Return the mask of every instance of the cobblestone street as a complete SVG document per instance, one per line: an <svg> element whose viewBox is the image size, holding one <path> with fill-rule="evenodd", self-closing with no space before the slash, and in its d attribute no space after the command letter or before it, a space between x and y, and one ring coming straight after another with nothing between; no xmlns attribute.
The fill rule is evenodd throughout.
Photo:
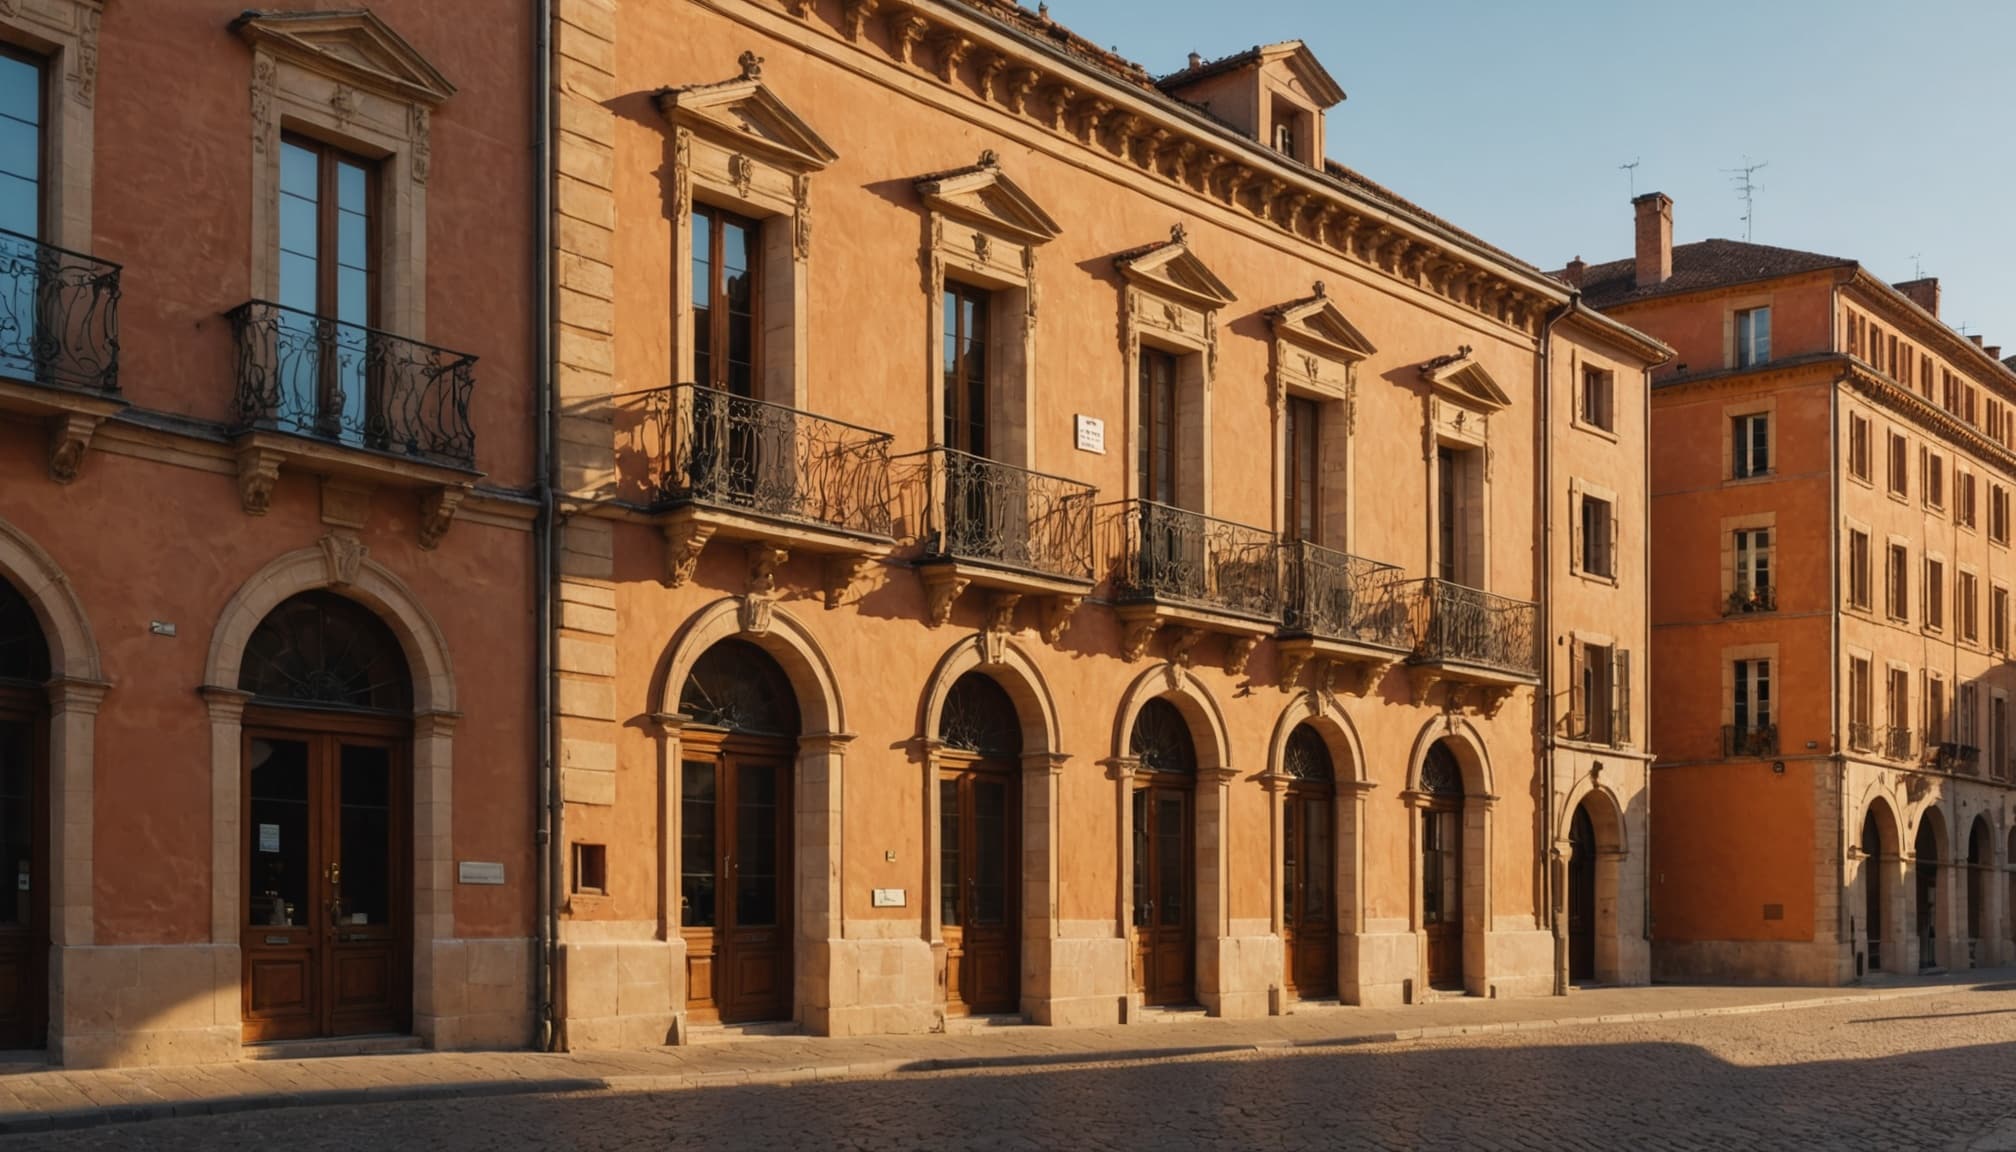
<svg viewBox="0 0 2016 1152"><path fill-rule="evenodd" d="M454 1152L479 1149L820 1149L1313 1147L1567 1149L1771 1148L2016 1149L2016 984L1895 1000L1646 1023L1579 1025L1533 1033L1049 1069L900 1073L883 1078L661 1092L625 1091L271 1111L25 1135L0 1140L0 1149L121 1150L428 1148Z"/></svg>

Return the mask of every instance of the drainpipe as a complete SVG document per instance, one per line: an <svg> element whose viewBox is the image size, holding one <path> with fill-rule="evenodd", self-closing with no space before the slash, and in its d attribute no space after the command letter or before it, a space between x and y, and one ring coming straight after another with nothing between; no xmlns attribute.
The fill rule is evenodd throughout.
<svg viewBox="0 0 2016 1152"><path fill-rule="evenodd" d="M1542 908L1553 938L1553 995L1567 995L1566 967L1568 946L1562 921L1556 910L1554 864L1555 783L1553 754L1556 744L1552 716L1554 675L1552 589L1554 522L1553 458L1550 450L1552 335L1555 326L1579 307L1580 292L1571 295L1568 303L1550 311L1541 331L1538 364L1538 420L1536 454L1540 464L1540 489L1543 543L1539 591L1541 634L1540 686L1535 712L1543 787L1540 864Z"/></svg>
<svg viewBox="0 0 2016 1152"><path fill-rule="evenodd" d="M1830 765L1836 778L1838 827L1835 852L1837 924L1837 946L1845 942L1847 949L1846 964L1859 980L1860 972L1854 969L1855 936L1851 906L1847 885L1847 838L1850 834L1846 790L1846 753L1841 743L1845 730L1840 685L1842 647L1841 582L1842 558L1840 554L1841 530L1839 404L1841 381L1829 387L1829 516L1828 551L1830 567L1829 596L1830 642ZM1840 312L1838 304L1832 309L1837 325ZM1873 695L1873 658L1871 662L1871 690ZM1784 540L1780 530L1776 539Z"/></svg>
<svg viewBox="0 0 2016 1152"><path fill-rule="evenodd" d="M535 1049L549 1052L557 1044L555 958L558 930L558 827L561 815L555 768L553 621L555 555L558 540L552 472L554 434L552 328L552 265L553 177L551 162L553 111L553 75L550 40L553 20L552 0L537 0L535 43L535 130L533 142L535 205L533 278L535 287L535 471L539 509L534 532L535 566L535 713L538 730L534 847L537 864L537 935L534 986L537 999Z"/></svg>

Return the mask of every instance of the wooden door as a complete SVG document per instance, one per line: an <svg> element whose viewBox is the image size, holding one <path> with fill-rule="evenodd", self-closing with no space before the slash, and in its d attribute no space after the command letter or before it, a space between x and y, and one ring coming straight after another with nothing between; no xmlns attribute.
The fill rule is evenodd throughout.
<svg viewBox="0 0 2016 1152"><path fill-rule="evenodd" d="M791 771L788 757L771 750L727 748L708 758L690 758L683 763L681 805L682 917L688 949L688 1009L702 1022L740 1023L789 1018L792 1005Z"/></svg>
<svg viewBox="0 0 2016 1152"><path fill-rule="evenodd" d="M0 869L13 878L9 899L0 902L0 1049L38 1049L46 1044L48 926L46 892L46 869L47 785L46 726L34 695L0 687Z"/></svg>
<svg viewBox="0 0 2016 1152"><path fill-rule="evenodd" d="M244 739L245 850L244 1013L246 1041L403 1032L410 1027L411 918L409 908L405 759L400 738L361 724L349 732L306 732L291 728L248 727Z"/></svg>
<svg viewBox="0 0 2016 1152"><path fill-rule="evenodd" d="M1013 766L984 760L971 767L947 774L940 782L940 879L941 931L947 958L947 1006L949 1012L1008 1013L1020 1010L1017 850L1019 841Z"/></svg>
<svg viewBox="0 0 2016 1152"><path fill-rule="evenodd" d="M1595 978L1596 862L1596 847L1592 821L1585 808L1578 807L1571 822L1568 876L1569 962L1571 980L1591 980Z"/></svg>
<svg viewBox="0 0 2016 1152"><path fill-rule="evenodd" d="M1432 988L1457 990L1463 988L1463 936L1461 823L1460 803L1440 799L1422 811L1423 924L1427 942L1428 981Z"/></svg>
<svg viewBox="0 0 2016 1152"><path fill-rule="evenodd" d="M1137 981L1146 1005L1194 1003L1194 948L1192 794L1190 788L1151 784L1133 792L1134 918L1137 947Z"/></svg>
<svg viewBox="0 0 2016 1152"><path fill-rule="evenodd" d="M1333 996L1336 992L1336 929L1333 884L1334 877L1333 794L1328 787L1299 786L1290 790L1285 800L1283 848L1283 933L1286 952L1286 983L1289 993L1304 999Z"/></svg>

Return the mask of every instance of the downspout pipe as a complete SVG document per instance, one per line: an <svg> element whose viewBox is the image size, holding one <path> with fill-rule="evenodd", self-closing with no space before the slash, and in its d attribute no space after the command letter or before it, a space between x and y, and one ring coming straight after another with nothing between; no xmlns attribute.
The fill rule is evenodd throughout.
<svg viewBox="0 0 2016 1152"><path fill-rule="evenodd" d="M535 716L538 729L534 843L537 911L534 985L536 1000L534 1048L551 1052L558 1043L555 1007L556 980L559 793L555 769L553 619L555 558L558 540L553 481L554 408L553 303L553 141L554 103L551 40L554 13L551 0L536 0L533 183L535 198L533 277L535 297L534 347L535 474L539 507L534 529L535 673Z"/></svg>
<svg viewBox="0 0 2016 1152"><path fill-rule="evenodd" d="M1574 292L1567 303L1550 311L1541 329L1538 362L1538 413L1536 455L1539 462L1539 491L1542 508L1542 542L1539 587L1541 654L1539 687L1534 717L1543 785L1540 864L1542 907L1553 937L1553 994L1567 995L1568 940L1555 896L1555 727L1552 721L1555 670L1552 580L1555 557L1553 461L1550 433L1554 326L1580 308L1580 292Z"/></svg>

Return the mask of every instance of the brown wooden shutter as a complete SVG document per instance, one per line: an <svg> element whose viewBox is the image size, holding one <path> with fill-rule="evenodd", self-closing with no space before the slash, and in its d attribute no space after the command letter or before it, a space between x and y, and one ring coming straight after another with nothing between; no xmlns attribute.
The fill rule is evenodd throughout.
<svg viewBox="0 0 2016 1152"><path fill-rule="evenodd" d="M1620 522L1619 507L1614 504L1610 508L1608 551L1606 556L1605 575L1615 577L1618 573L1618 555Z"/></svg>
<svg viewBox="0 0 2016 1152"><path fill-rule="evenodd" d="M1588 729L1586 717L1587 703L1584 693L1585 646L1578 641L1570 644L1570 703L1568 721L1568 731L1571 738L1584 738Z"/></svg>
<svg viewBox="0 0 2016 1152"><path fill-rule="evenodd" d="M1613 667L1613 694L1614 698L1613 723L1613 742L1619 745L1627 745L1632 741L1631 722L1631 659L1629 650L1617 649L1614 654Z"/></svg>
<svg viewBox="0 0 2016 1152"><path fill-rule="evenodd" d="M1583 524L1586 497L1578 496L1572 499L1571 520L1571 572L1582 572L1584 556L1583 547L1584 531Z"/></svg>

